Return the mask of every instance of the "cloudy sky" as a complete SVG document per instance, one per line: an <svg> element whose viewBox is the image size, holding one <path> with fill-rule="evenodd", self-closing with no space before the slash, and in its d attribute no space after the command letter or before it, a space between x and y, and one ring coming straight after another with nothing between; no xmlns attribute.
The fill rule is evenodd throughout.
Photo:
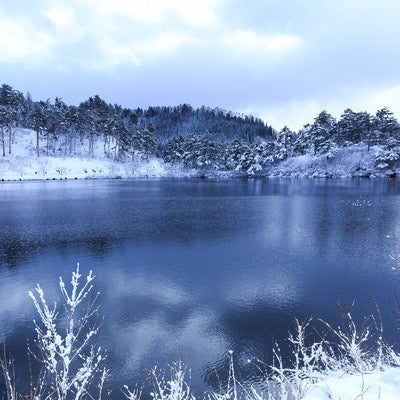
<svg viewBox="0 0 400 400"><path fill-rule="evenodd" d="M129 107L189 103L195 106L208 105L256 115L279 129L286 124L294 130L312 120L319 111L326 109L338 118L347 106L356 111L366 110L372 112L387 105L400 120L400 22L400 2L396 0L137 0L0 0L0 80L24 92L30 91L34 99L62 97L66 102L76 104L97 93L107 101Z"/></svg>

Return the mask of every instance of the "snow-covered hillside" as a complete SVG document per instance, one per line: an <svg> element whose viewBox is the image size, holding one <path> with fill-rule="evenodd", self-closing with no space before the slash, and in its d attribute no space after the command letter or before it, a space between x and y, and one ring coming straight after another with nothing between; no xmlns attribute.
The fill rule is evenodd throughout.
<svg viewBox="0 0 400 400"><path fill-rule="evenodd" d="M152 177L185 176L193 175L193 171L183 170L178 166L167 166L162 159L151 157L141 160L121 162L116 162L105 156L104 150L100 141L95 145L93 156L88 153L86 146L78 146L74 156L60 155L47 155L42 147L39 158L36 153L36 135L34 131L26 129L16 129L12 153L0 158L0 180L44 180L75 179L118 178Z"/></svg>
<svg viewBox="0 0 400 400"><path fill-rule="evenodd" d="M92 154L89 153L88 146L85 142L78 144L71 155L65 153L61 150L55 154L52 150L47 156L45 143L41 143L40 154L38 158L36 147L36 134L33 130L16 128L11 153L0 157L0 180L44 180L118 178L123 179L129 178L158 177L192 177L196 176L221 177L247 176L286 177L341 178L356 177L381 177L394 176L400 174L400 166L391 168L377 164L376 159L382 148L377 145L367 149L367 145L360 143L338 149L334 157L327 158L326 155L315 155L307 154L289 158L280 162L266 163L257 163L257 157L253 157L251 161L243 159L234 170L217 169L214 163L208 167L191 168L180 162L169 163L152 155L145 157L136 156L134 160L127 156L124 161L114 161L112 157L107 157L102 139L95 141Z"/></svg>
<svg viewBox="0 0 400 400"><path fill-rule="evenodd" d="M217 109L202 108L194 110L188 105L173 107L150 107L146 110L124 108L116 104L109 104L96 95L76 106L68 105L58 98L53 101L35 101L4 83L0 88L0 179L46 179L115 178L181 176L219 177L224 176L313 177L357 177L396 176L400 171L400 124L388 108L379 109L373 116L366 112L355 112L347 108L338 120L326 111L321 111L311 124L307 124L296 133L285 126L279 133L255 117L237 115Z"/></svg>

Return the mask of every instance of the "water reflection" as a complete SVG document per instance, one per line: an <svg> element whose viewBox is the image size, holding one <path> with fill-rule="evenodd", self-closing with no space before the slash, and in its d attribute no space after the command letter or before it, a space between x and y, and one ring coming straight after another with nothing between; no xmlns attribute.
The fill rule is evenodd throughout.
<svg viewBox="0 0 400 400"><path fill-rule="evenodd" d="M334 181L244 180L207 182L187 180L144 181L38 182L0 185L0 332L10 348L16 350L18 360L26 363L25 342L31 331L34 314L27 293L39 281L51 298L59 300L56 284L61 274L67 279L78 260L84 271L94 270L101 295L104 318L99 341L108 351L112 387L146 378L146 370L156 364L164 365L181 357L191 366L194 386L202 391L206 384L217 384L216 372L222 379L229 349L234 350L243 376L256 380L245 361L252 356L269 359L272 339L285 337L295 317L302 319L314 314L337 324L339 319L338 298L354 306L355 318L362 318L377 298L389 339L397 340L397 330L393 323L393 293L399 286L400 270L392 256L398 256L400 193L397 181L350 180Z"/></svg>

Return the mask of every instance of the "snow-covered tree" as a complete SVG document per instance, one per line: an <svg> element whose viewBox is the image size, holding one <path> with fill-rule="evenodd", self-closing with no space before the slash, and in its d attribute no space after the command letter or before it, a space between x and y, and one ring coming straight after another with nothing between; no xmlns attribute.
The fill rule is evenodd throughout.
<svg viewBox="0 0 400 400"><path fill-rule="evenodd" d="M167 143L167 144L164 149L163 154L163 158L165 162L170 163L181 162L185 153L185 140L182 135L175 137Z"/></svg>
<svg viewBox="0 0 400 400"><path fill-rule="evenodd" d="M245 171L250 167L252 163L254 158L252 150L250 146L242 140L236 138L230 145L226 147L224 154L224 165L227 170Z"/></svg>
<svg viewBox="0 0 400 400"><path fill-rule="evenodd" d="M311 126L310 124L306 124L302 129L300 129L294 139L293 146L293 154L297 156L306 154L306 153L311 151L312 145Z"/></svg>
<svg viewBox="0 0 400 400"><path fill-rule="evenodd" d="M266 141L262 140L254 145L250 154L249 155L251 158L251 163L246 172L250 175L253 175L261 171L268 165L274 162L274 155L273 157L275 147L274 142L270 141Z"/></svg>
<svg viewBox="0 0 400 400"><path fill-rule="evenodd" d="M31 114L32 124L31 128L36 132L36 147L37 155L39 158L40 152L40 136L46 132L48 118L48 114L49 102L42 101L34 103L33 109Z"/></svg>
<svg viewBox="0 0 400 400"><path fill-rule="evenodd" d="M340 120L338 121L336 133L337 143L341 145L346 145L346 143L358 143L368 138L370 132L371 126L371 116L366 112L355 112L350 109L346 109L341 116Z"/></svg>
<svg viewBox="0 0 400 400"><path fill-rule="evenodd" d="M381 169L386 169L394 167L400 159L400 127L398 121L393 117L393 113L386 108L377 111L373 121L375 135L374 140L374 144L379 144L382 146L376 151L375 158L377 163L377 167Z"/></svg>
<svg viewBox="0 0 400 400"><path fill-rule="evenodd" d="M314 120L314 122L311 126L310 133L312 144L313 155L325 154L331 151L334 146L334 138L336 126L336 121L327 111L322 111Z"/></svg>
<svg viewBox="0 0 400 400"><path fill-rule="evenodd" d="M284 127L277 135L276 139L274 143L274 154L273 156L275 161L282 161L286 159L291 156L293 146L294 138L293 134L287 126Z"/></svg>
<svg viewBox="0 0 400 400"><path fill-rule="evenodd" d="M83 143L84 127L84 119L82 114L77 107L73 106L68 106L68 109L66 110L65 117L66 119L65 124L68 136L68 151L70 155L74 152L75 153L76 146L76 142L79 136L81 144Z"/></svg>
<svg viewBox="0 0 400 400"><path fill-rule="evenodd" d="M394 139L398 140L400 129L398 121L394 117L392 112L385 108L378 110L373 120L373 129L374 131L373 144L385 144L388 139Z"/></svg>
<svg viewBox="0 0 400 400"><path fill-rule="evenodd" d="M89 153L93 154L94 150L94 146L95 138L104 135L106 138L107 119L109 112L110 108L106 102L97 95L95 95L79 105L79 109L82 114L86 133L88 137L89 145Z"/></svg>
<svg viewBox="0 0 400 400"><path fill-rule="evenodd" d="M218 144L212 140L211 136L206 134L198 137L192 135L187 141L187 147L186 152L183 157L183 162L187 165L193 168L208 169L218 169L221 163L222 146Z"/></svg>
<svg viewBox="0 0 400 400"><path fill-rule="evenodd" d="M167 162L181 162L185 165L191 168L206 169L220 169L223 165L223 147L214 141L209 134L204 134L200 136L193 135L185 138L181 136L176 137L167 144L163 153L164 160Z"/></svg>
<svg viewBox="0 0 400 400"><path fill-rule="evenodd" d="M71 140L71 132L68 125L68 114L69 108L65 102L63 102L61 98L56 97L53 105L51 111L51 129L48 130L52 135L51 140L52 138L53 151L55 151L55 143L60 140L59 146L59 150L64 149L64 154L67 154L68 147ZM49 147L47 146L47 152Z"/></svg>
<svg viewBox="0 0 400 400"><path fill-rule="evenodd" d="M0 105L6 108L7 120L8 121L6 127L8 131L8 153L11 154L12 150L12 146L14 134L14 129L17 124L21 119L21 115L23 106L25 100L21 92L14 90L10 85L3 84L0 88ZM4 135L4 130L1 134Z"/></svg>
<svg viewBox="0 0 400 400"><path fill-rule="evenodd" d="M2 150L2 154L4 158L6 155L5 132L6 130L10 125L13 119L13 115L9 107L2 105L0 105L0 130L1 134ZM11 143L11 138L9 138L9 143ZM10 147L10 151L11 153L11 149Z"/></svg>
<svg viewBox="0 0 400 400"><path fill-rule="evenodd" d="M133 130L130 134L131 152L135 157L146 158L151 154L153 154L156 148L157 144L154 135L154 129L142 129L138 130L138 129Z"/></svg>

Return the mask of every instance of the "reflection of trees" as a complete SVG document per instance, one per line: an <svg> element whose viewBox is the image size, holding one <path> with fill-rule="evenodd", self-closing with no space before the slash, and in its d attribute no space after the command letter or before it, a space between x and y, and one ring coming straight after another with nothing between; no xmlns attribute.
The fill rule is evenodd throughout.
<svg viewBox="0 0 400 400"><path fill-rule="evenodd" d="M390 230L394 232L398 217L393 218L393 202L380 200L398 193L396 182L356 180L336 181L296 181L272 179L205 182L201 181L144 181L119 185L111 184L97 196L92 190L70 199L64 199L64 190L54 196L54 201L40 200L40 190L35 197L35 201L19 200L18 205L4 203L3 214L0 218L0 263L14 267L30 258L35 250L54 247L68 251L69 246L81 244L96 255L103 257L110 249L124 242L136 245L143 243L179 243L188 244L198 241L214 241L229 237L235 240L235 236L251 231L264 230L266 240L277 244L286 238L286 247L294 246L307 235L309 246L317 248L323 257L336 246L348 246L356 241L366 241L368 235L377 236ZM364 201L374 200L373 206L352 207L351 203L358 197ZM371 249L370 242L364 248Z"/></svg>
<svg viewBox="0 0 400 400"><path fill-rule="evenodd" d="M92 198L62 199L55 201L36 200L30 204L29 199L21 200L21 205L16 207L10 202L9 209L5 209L0 219L0 263L14 267L32 258L34 250L55 248L65 251L72 245L82 245L97 256L103 256L112 248L124 242L136 244L147 243L190 243L197 240L213 240L225 236L231 236L249 229L254 222L256 211L247 206L241 199L237 200L236 196L241 196L248 191L247 184L232 185L204 184L196 181L189 184L157 182L137 184L137 189L130 192L128 183L117 191L110 190L109 197ZM161 187L161 194L151 195L151 191ZM235 208L229 205L233 200Z"/></svg>
<svg viewBox="0 0 400 400"><path fill-rule="evenodd" d="M8 267L13 268L24 262L31 257L32 252L35 247L30 244L28 244L21 240L18 240L18 238L12 237L5 240L1 240L0 251L0 264L4 264Z"/></svg>
<svg viewBox="0 0 400 400"><path fill-rule="evenodd" d="M111 236L107 236L104 234L99 234L88 237L85 241L85 245L87 246L87 249L97 256L104 256L109 249L114 245L115 245L115 240L116 239Z"/></svg>

